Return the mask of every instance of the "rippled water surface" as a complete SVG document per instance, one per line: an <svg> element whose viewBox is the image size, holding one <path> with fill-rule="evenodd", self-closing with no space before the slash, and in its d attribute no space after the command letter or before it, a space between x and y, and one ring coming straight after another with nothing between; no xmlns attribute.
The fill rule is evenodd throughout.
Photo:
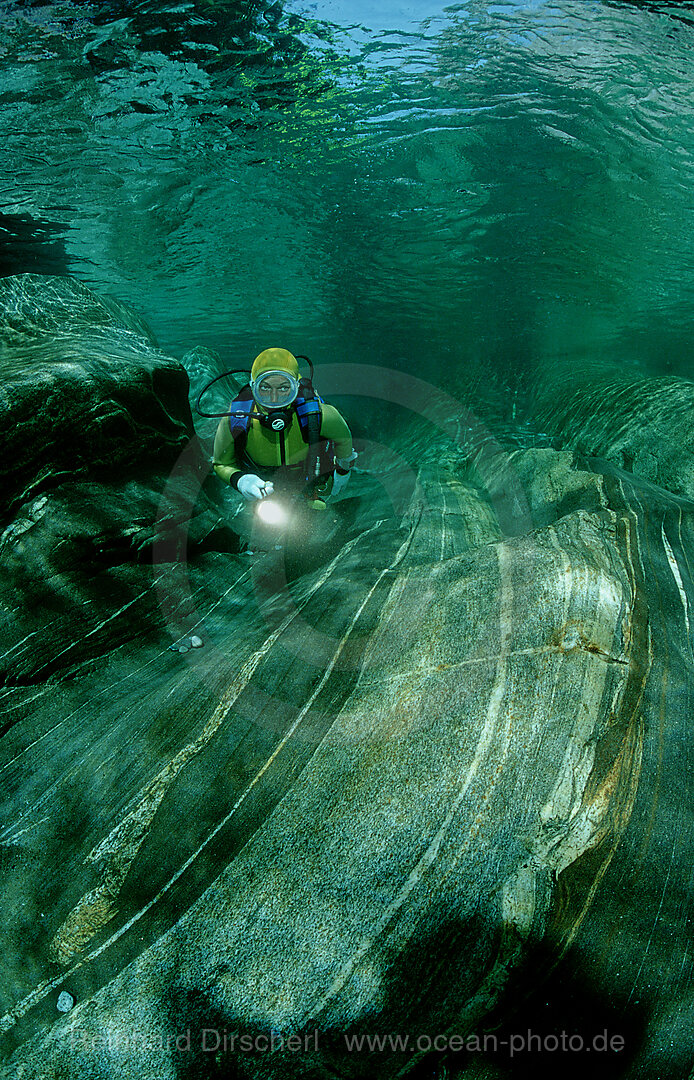
<svg viewBox="0 0 694 1080"><path fill-rule="evenodd" d="M135 305L150 323L163 347L179 355L196 343L212 346L236 365L274 341L319 360L379 363L425 375L459 393L483 386L494 408L506 409L537 356L569 354L578 362L607 358L648 370L691 373L689 337L694 296L694 94L694 4L573 0L438 4L436 0L232 2L200 0L44 4L10 1L0 5L2 194L3 272L65 272Z"/></svg>

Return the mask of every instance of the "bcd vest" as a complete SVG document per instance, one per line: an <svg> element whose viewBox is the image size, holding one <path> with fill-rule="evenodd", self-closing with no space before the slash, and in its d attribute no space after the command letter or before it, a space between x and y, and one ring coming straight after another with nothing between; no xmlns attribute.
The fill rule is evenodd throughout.
<svg viewBox="0 0 694 1080"><path fill-rule="evenodd" d="M323 399L316 393L308 379L301 379L299 395L286 411L296 414L303 440L310 447L306 462L306 479L318 478L326 470L322 462L320 429L322 416L320 407ZM230 406L228 416L230 432L235 444L237 460L243 460L251 422L257 415L257 405L248 384L239 393Z"/></svg>

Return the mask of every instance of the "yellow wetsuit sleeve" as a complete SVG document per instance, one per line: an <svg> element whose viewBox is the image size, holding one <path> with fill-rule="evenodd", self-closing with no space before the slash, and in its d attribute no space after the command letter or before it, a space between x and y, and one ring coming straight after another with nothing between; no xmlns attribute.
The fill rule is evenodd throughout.
<svg viewBox="0 0 694 1080"><path fill-rule="evenodd" d="M230 484L234 476L242 471L236 459L236 446L232 437L229 425L229 420L225 417L220 421L215 435L213 455L213 467L216 474L223 482Z"/></svg>
<svg viewBox="0 0 694 1080"><path fill-rule="evenodd" d="M321 437L331 440L335 445L335 457L340 458L346 458L350 456L353 448L351 432L345 421L337 409L330 405L323 403L321 407L322 417L320 431Z"/></svg>

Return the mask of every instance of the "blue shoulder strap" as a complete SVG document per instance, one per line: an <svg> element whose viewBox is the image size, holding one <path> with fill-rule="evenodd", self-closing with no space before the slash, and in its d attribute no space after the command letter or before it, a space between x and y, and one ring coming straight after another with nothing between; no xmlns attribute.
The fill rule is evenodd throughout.
<svg viewBox="0 0 694 1080"><path fill-rule="evenodd" d="M322 414L321 409L322 398L314 392L313 396L308 399L302 396L297 397L293 404L293 408L298 418L303 439L311 446L316 444L319 440ZM230 432L235 442L241 441L240 451L244 450L250 424L251 416L255 407L255 402L249 388L245 387L237 398L230 405L228 417Z"/></svg>
<svg viewBox="0 0 694 1080"><path fill-rule="evenodd" d="M320 436L321 414L321 407L322 399L316 393L315 396L309 399L302 397L297 398L295 404L295 410L299 420L303 438L310 446L318 442Z"/></svg>

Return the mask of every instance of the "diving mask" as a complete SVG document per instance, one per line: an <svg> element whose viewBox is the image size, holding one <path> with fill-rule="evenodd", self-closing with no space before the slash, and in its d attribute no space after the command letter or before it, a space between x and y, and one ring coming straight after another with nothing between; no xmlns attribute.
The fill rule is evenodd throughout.
<svg viewBox="0 0 694 1080"><path fill-rule="evenodd" d="M256 402L261 408L269 410L282 409L287 407L298 397L299 387L299 381L287 372L280 370L270 370L260 374L250 384L252 393Z"/></svg>

